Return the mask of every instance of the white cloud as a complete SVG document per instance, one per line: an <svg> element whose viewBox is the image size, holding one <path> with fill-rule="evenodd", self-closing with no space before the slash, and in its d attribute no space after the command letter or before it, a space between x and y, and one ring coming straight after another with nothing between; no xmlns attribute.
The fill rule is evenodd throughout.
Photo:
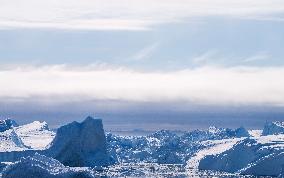
<svg viewBox="0 0 284 178"><path fill-rule="evenodd" d="M0 27L5 28L17 27L34 28L51 28L74 29L86 29L119 30L123 29L132 30L143 30L148 29L157 24L182 21L186 19L194 17L215 16L228 16L240 18L261 19L279 19L277 14L283 14L284 10L284 0L254 0L250 1L246 0L161 0L83 0L24 0L0 0Z"/></svg>
<svg viewBox="0 0 284 178"><path fill-rule="evenodd" d="M284 105L284 84L283 80L284 72L284 67L274 68L223 68L205 67L172 72L139 72L126 69L102 68L88 68L57 66L45 66L43 67L34 67L10 69L1 69L0 74L0 81L1 85L0 92L0 98L6 102L19 100L26 101L36 99L53 103L64 101L70 101L75 100L79 101L90 100L111 100L142 101L160 102L169 101L180 101L211 104L263 104Z"/></svg>

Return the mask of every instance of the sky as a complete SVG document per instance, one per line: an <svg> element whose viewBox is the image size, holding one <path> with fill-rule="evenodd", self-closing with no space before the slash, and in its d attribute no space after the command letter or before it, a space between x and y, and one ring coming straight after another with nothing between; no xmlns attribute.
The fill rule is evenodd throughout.
<svg viewBox="0 0 284 178"><path fill-rule="evenodd" d="M110 129L116 128L122 120L125 125L139 122L142 128L155 126L147 124L145 116L158 123L162 120L166 127L171 127L173 123L180 126L187 122L187 127L205 127L212 124L230 125L234 121L234 126L247 124L251 127L260 127L266 120L283 119L284 93L284 59L284 2L279 0L136 0L59 0L0 0L0 107L0 116L16 118L22 123L33 119L48 120L54 125L59 125L68 120L83 118L86 114L94 114L104 118ZM205 118L198 123L191 118ZM199 114L206 113L206 117Z"/></svg>

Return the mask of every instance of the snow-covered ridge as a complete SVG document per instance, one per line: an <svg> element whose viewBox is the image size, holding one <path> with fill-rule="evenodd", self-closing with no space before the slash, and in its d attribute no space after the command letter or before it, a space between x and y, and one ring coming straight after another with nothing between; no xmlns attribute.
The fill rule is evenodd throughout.
<svg viewBox="0 0 284 178"><path fill-rule="evenodd" d="M32 148L32 149L41 150L45 149L47 145L49 145L55 136L55 133L49 129L47 124L46 122L34 121L34 122L14 128L14 129L17 134L21 139L25 145Z"/></svg>
<svg viewBox="0 0 284 178"><path fill-rule="evenodd" d="M0 121L0 124L1 122L4 129L4 125L6 130L2 132L0 132L0 140L1 138L0 147L0 152L13 151L20 151L33 149L38 150L43 150L53 139L55 135L54 131L49 130L48 126L46 122L35 121L29 124L18 126L18 125L15 121L11 120L3 120L5 121Z"/></svg>

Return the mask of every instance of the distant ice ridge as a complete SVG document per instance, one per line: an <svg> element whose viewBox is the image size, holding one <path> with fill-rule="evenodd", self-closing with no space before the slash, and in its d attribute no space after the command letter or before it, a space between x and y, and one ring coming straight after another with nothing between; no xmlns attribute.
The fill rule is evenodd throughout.
<svg viewBox="0 0 284 178"><path fill-rule="evenodd" d="M284 134L284 122L277 121L275 122L267 122L264 127L262 134L262 135L266 136L265 135L283 134Z"/></svg>
<svg viewBox="0 0 284 178"><path fill-rule="evenodd" d="M21 158L21 160L10 165L3 169L2 178L93 178L95 177L90 169L84 168L74 168L66 167L58 161L54 159L35 153L33 156L30 156L25 158Z"/></svg>
<svg viewBox="0 0 284 178"><path fill-rule="evenodd" d="M186 164L187 160L190 158L200 150L212 145L205 144L201 141L212 140L219 140L231 138L248 137L249 135L248 131L242 127L235 130L211 127L207 130L203 131L197 130L190 132L185 132L181 135L176 134L172 131L164 130L159 131L153 134L146 136L119 136L108 133L107 135L108 149L110 154L115 162L119 163L142 162L165 164Z"/></svg>

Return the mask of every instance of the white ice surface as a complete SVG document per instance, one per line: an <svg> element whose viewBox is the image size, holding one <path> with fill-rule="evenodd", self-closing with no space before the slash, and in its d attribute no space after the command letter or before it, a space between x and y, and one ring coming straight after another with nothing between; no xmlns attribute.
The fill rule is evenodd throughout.
<svg viewBox="0 0 284 178"><path fill-rule="evenodd" d="M49 145L55 136L55 134L54 132L49 130L46 122L44 122L34 121L34 122L14 128L17 134L21 139L25 145L30 147L33 149L35 149L40 150L45 149L46 146Z"/></svg>

